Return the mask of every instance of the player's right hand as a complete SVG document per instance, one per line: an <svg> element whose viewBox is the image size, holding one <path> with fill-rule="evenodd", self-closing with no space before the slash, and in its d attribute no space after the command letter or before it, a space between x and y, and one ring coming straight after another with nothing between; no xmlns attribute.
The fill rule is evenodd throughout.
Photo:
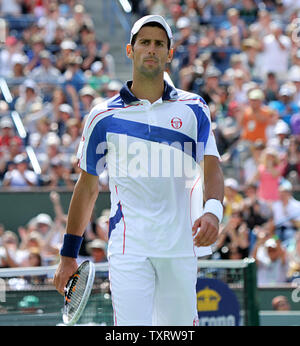
<svg viewBox="0 0 300 346"><path fill-rule="evenodd" d="M78 265L76 259L74 258L69 257L61 256L60 262L54 276L53 282L57 290L60 294L64 295L64 290L70 277L75 273L78 267Z"/></svg>

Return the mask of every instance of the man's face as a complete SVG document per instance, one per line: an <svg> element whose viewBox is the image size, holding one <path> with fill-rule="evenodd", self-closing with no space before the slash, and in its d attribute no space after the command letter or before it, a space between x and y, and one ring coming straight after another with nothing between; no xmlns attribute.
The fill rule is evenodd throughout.
<svg viewBox="0 0 300 346"><path fill-rule="evenodd" d="M131 44L127 45L127 56L134 61L133 62L134 73L137 73L149 78L154 78L164 72L167 63L171 62L173 54L173 50L168 48L168 39L166 33L162 28L146 26L141 28L137 35L136 40L133 47Z"/></svg>

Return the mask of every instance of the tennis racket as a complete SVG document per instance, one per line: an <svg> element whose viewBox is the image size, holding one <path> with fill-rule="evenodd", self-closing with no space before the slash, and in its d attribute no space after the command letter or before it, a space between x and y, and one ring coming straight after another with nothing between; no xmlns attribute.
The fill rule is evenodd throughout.
<svg viewBox="0 0 300 346"><path fill-rule="evenodd" d="M65 325L73 325L77 322L81 315L88 301L92 288L95 275L95 267L93 263L87 260L80 264L77 270L69 280L67 284L65 289L64 300L63 317L63 321Z"/></svg>

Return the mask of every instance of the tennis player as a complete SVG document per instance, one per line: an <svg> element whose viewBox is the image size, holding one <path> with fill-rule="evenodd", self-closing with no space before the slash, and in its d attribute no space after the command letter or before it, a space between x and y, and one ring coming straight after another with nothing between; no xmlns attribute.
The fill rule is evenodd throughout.
<svg viewBox="0 0 300 346"><path fill-rule="evenodd" d="M79 162L82 172L74 190L69 210L66 232L61 252L61 259L53 281L61 294L69 278L77 268L76 258L80 247L84 230L88 222L98 195L99 175L107 166L111 196L111 209L108 246L109 272L115 325L198 325L196 301L197 258L211 253L211 246L217 239L219 224L223 215L223 177L219 162L219 155L212 130L208 106L200 96L177 89L164 80L164 73L173 56L171 29L162 16L150 15L139 19L132 28L130 42L126 48L127 55L132 61L134 78L123 86L119 94L92 109L86 121L78 154Z"/></svg>

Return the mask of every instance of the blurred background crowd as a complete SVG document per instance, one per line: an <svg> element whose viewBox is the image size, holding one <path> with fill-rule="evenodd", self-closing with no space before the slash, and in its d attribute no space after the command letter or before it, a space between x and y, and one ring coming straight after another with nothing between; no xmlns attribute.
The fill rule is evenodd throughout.
<svg viewBox="0 0 300 346"><path fill-rule="evenodd" d="M201 95L210 107L213 129L221 156L225 179L224 218L220 228L220 236L214 247L213 259L241 259L254 256L258 266L258 284L287 282L300 275L300 36L300 2L288 0L145 0L130 2L132 7L131 21L147 14L159 14L165 17L174 32L174 57L168 71L176 87ZM6 229L7 225L0 227L0 266L5 267L56 264L66 218L60 204L59 194L53 191L59 187L73 188L79 174L76 157L77 146L80 140L85 118L92 106L118 93L123 83L116 74L115 60L110 51L109 42L99 41L91 15L86 10L83 2L72 0L31 1L21 0L8 1L2 0L0 4L0 16L7 21L7 34L0 51L0 75L8 83L12 96L10 103L0 93L0 189L47 188L52 190L50 197L56 215L53 221L48 214L40 214L18 229L18 235ZM90 256L97 262L105 261L109 214L106 209L101 215L95 215L86 231L81 256ZM34 148L42 172L38 175L30 164L25 148L29 145ZM27 132L25 140L19 136L11 116L13 110L19 114ZM107 178L105 174L99 178L100 189L107 191Z"/></svg>

